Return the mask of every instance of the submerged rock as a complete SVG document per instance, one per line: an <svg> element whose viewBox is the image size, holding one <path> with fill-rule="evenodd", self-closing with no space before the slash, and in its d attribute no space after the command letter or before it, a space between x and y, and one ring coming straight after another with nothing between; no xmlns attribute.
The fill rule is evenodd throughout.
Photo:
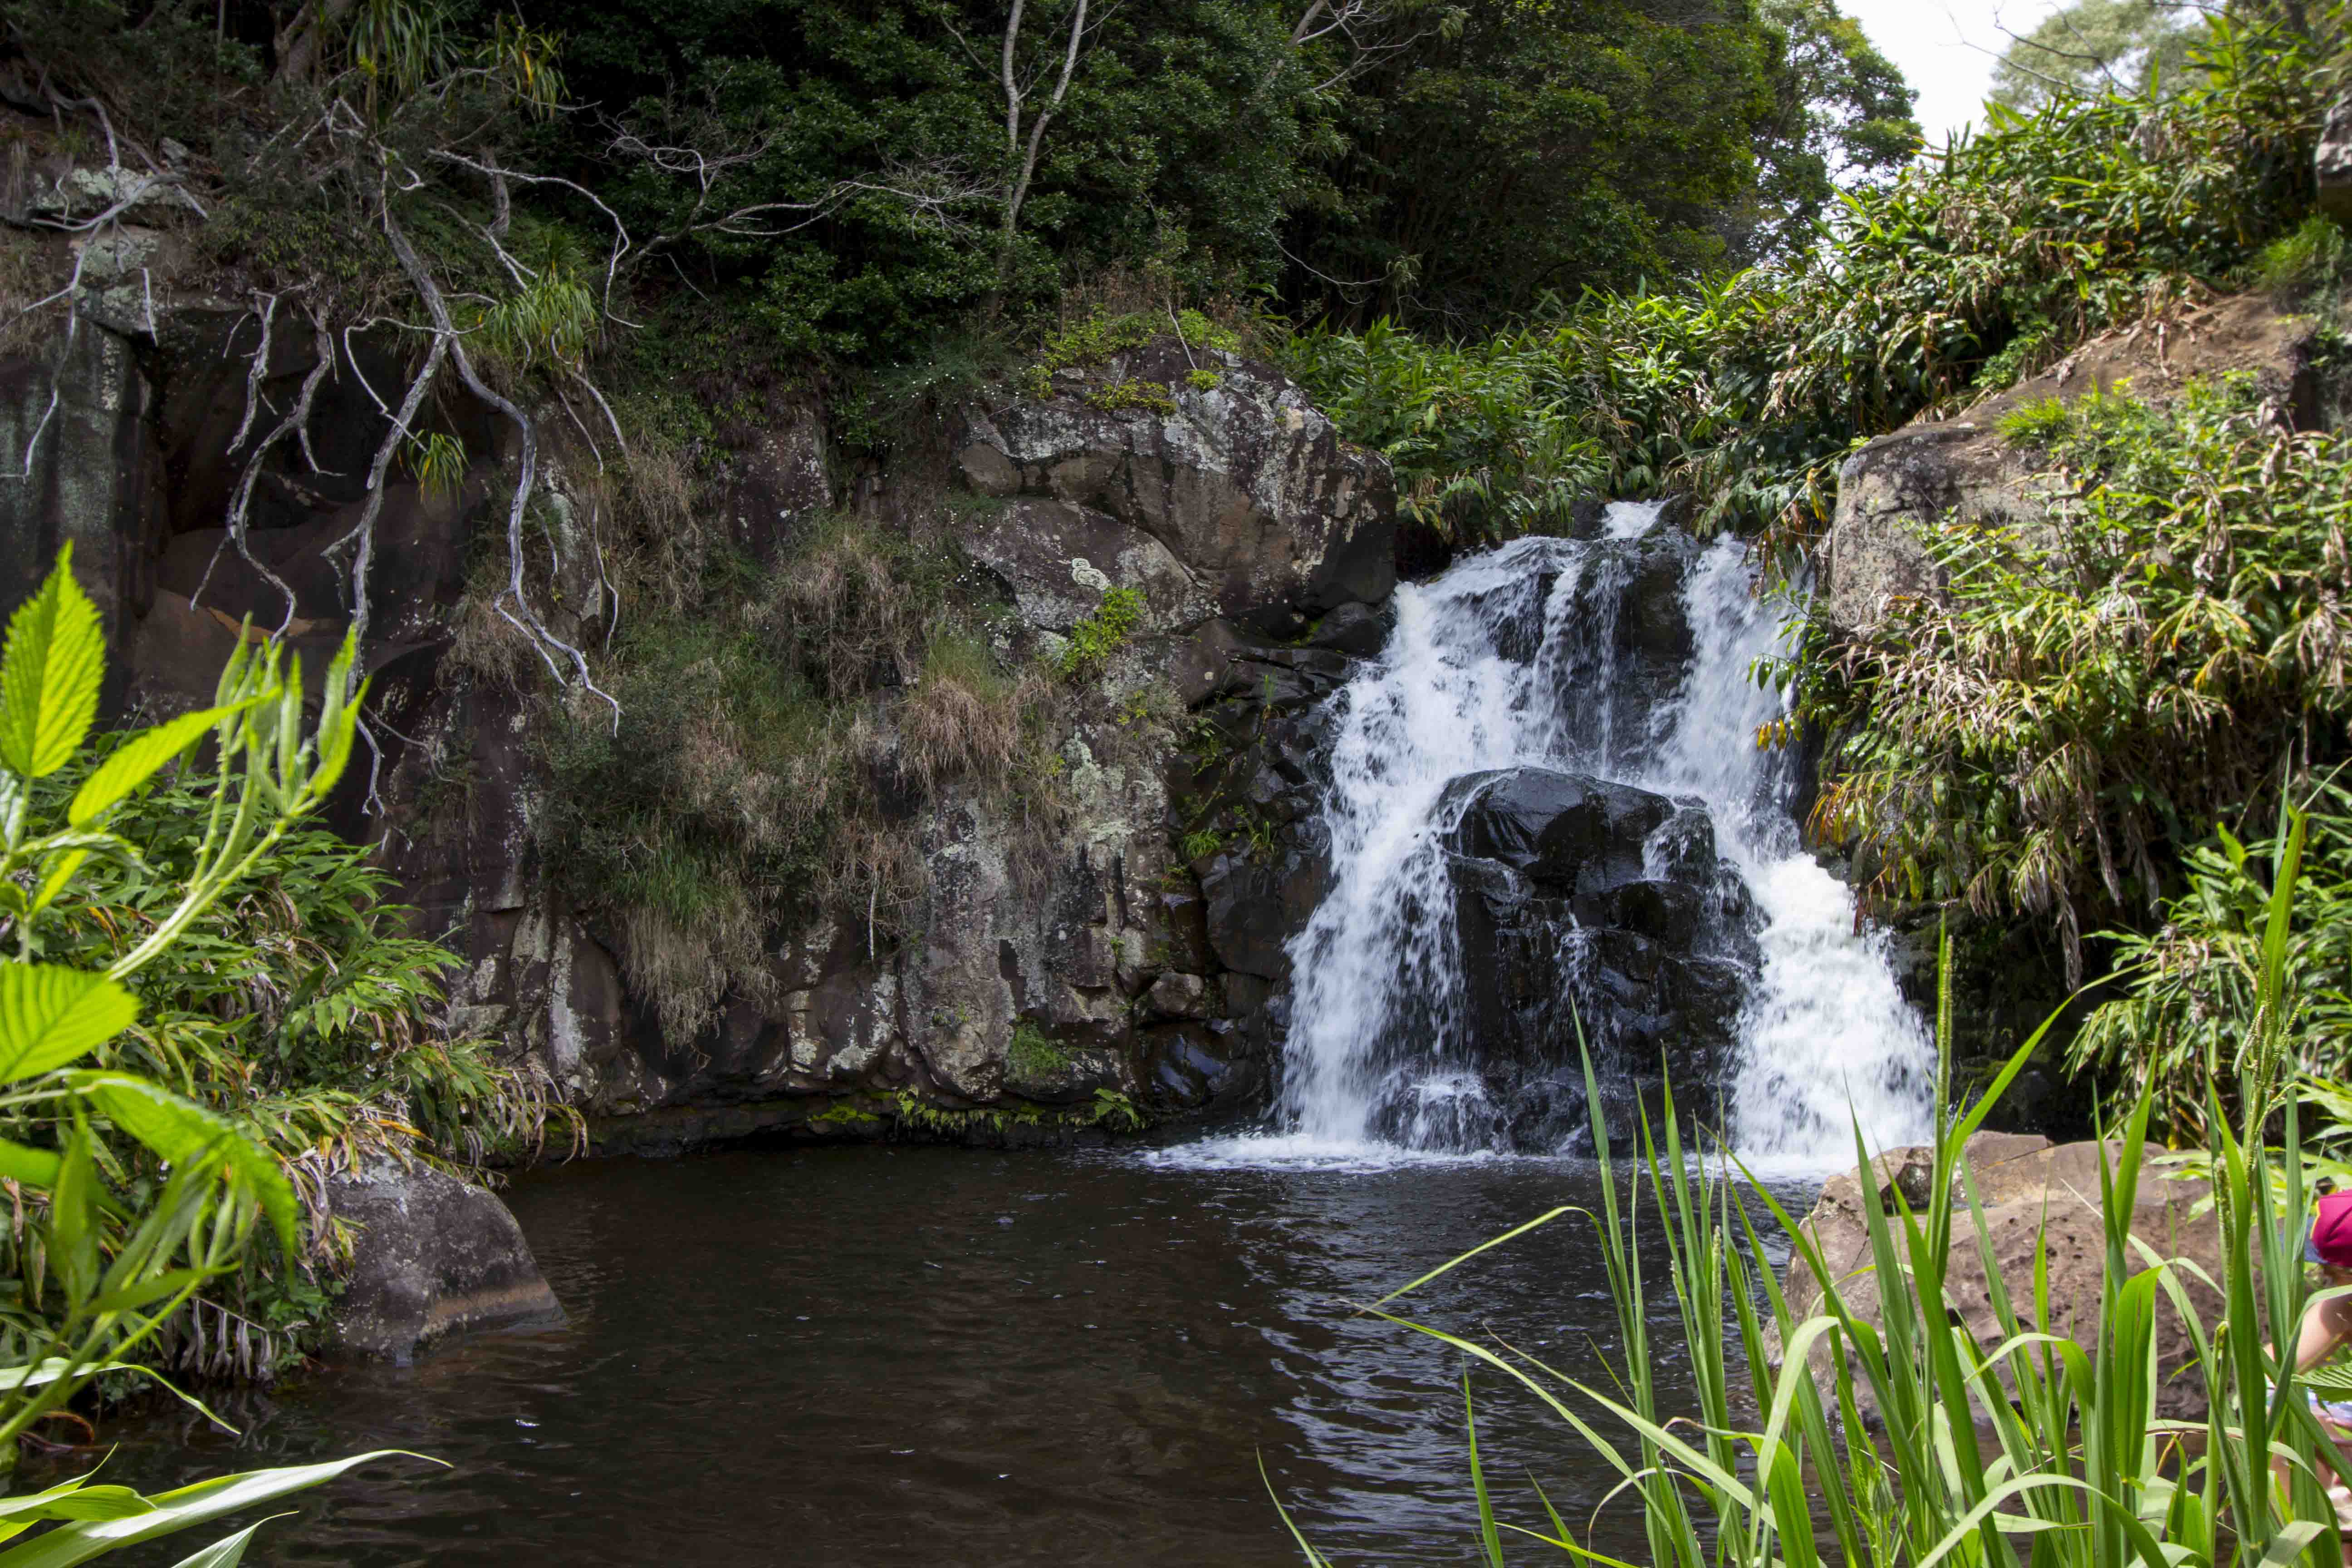
<svg viewBox="0 0 2352 1568"><path fill-rule="evenodd" d="M328 1182L328 1199L334 1217L357 1226L351 1279L337 1312L336 1339L341 1346L405 1363L433 1343L461 1331L561 1323L564 1316L514 1217L496 1194L436 1171L385 1163Z"/></svg>

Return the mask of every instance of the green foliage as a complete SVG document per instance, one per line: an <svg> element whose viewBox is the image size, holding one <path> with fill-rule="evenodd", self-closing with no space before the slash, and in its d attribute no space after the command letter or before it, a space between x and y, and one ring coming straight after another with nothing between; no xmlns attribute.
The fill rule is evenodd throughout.
<svg viewBox="0 0 2352 1568"><path fill-rule="evenodd" d="M1007 1068L1013 1079L1032 1083L1052 1078L1066 1070L1073 1061L1067 1051L1045 1035L1039 1026L1029 1019L1016 1021L1007 1051Z"/></svg>
<svg viewBox="0 0 2352 1568"><path fill-rule="evenodd" d="M1106 588L1096 612L1072 626L1061 660L1062 673L1076 679L1099 670L1141 625L1147 606L1141 589L1113 586Z"/></svg>
<svg viewBox="0 0 2352 1568"><path fill-rule="evenodd" d="M1589 295L1545 324L1473 344L1434 345L1378 322L1360 335L1309 331L1290 341L1285 363L1353 439L1391 455L1409 511L1450 531L1493 538L1554 523L1578 491L1634 496L1686 488L1706 503L1702 526L1780 524L1805 535L1823 522L1834 465L1853 441L1961 400L1982 377L2001 381L2111 325L2137 320L2201 279L2224 279L2309 207L2309 156L2321 112L2306 55L2294 41L2216 22L2202 39L2199 81L2158 102L2116 96L2061 101L2031 117L1996 110L1989 130L1851 197L1835 219L1821 265L1794 275L1757 270L1676 292Z"/></svg>
<svg viewBox="0 0 2352 1568"><path fill-rule="evenodd" d="M233 1121L139 1075L109 1069L101 1051L144 1012L131 984L158 974L203 921L332 788L349 758L363 685L354 691L350 641L327 670L318 729L305 731L299 660L286 664L278 645L241 646L220 679L213 709L130 740L66 795L54 786L86 737L103 679L103 643L96 610L72 577L68 548L37 594L12 616L0 668L0 904L16 952L0 972L0 1113L10 1133L0 1152L18 1217L4 1237L12 1277L0 1290L0 1334L15 1364L0 1382L0 1468L14 1463L17 1436L87 1384L153 1340L208 1284L237 1270L248 1243L264 1225L288 1258L298 1244L297 1194L279 1162ZM203 804L201 837L184 879L126 932L104 968L84 967L62 931L92 909L90 868L144 865L138 847L114 830L129 803L164 768L209 741L223 767ZM0 1541L44 1521L64 1521L38 1541L0 1553L0 1563L78 1561L214 1516L201 1508L70 1482L25 1507L0 1507ZM256 1499L310 1483L284 1475L246 1489Z"/></svg>
<svg viewBox="0 0 2352 1568"><path fill-rule="evenodd" d="M2165 904L2162 924L2153 932L2104 932L2115 944L2114 977L2125 990L2093 1011L2068 1049L2067 1066L2111 1075L2122 1098L2151 1097L2154 1124L2172 1144L2203 1144L2214 1085L2231 1082L2247 1068L2240 1054L2257 1039L2269 916L2290 835L2284 824L2275 836L2244 844L2225 827L2182 856L2183 892ZM2286 946L2279 982L2292 1009L2283 1046L2305 1080L2303 1098L2334 1124L2330 1142L2352 1136L2352 1004L2343 987L2352 970L2352 794L2332 783L2318 792L2326 808L2309 814L2293 898L2293 936Z"/></svg>
<svg viewBox="0 0 2352 1568"><path fill-rule="evenodd" d="M1097 1089L1091 1104L1078 1115L1085 1124L1106 1126L1115 1131L1142 1131L1149 1120L1126 1093L1107 1089Z"/></svg>
<svg viewBox="0 0 2352 1568"><path fill-rule="evenodd" d="M1118 379L1089 389L1086 395L1086 402L1103 412L1115 414L1135 411L1149 412L1163 417L1172 417L1177 411L1175 402L1165 387L1149 382Z"/></svg>
<svg viewBox="0 0 2352 1568"><path fill-rule="evenodd" d="M1827 3L1694 7L1661 0L1604 0L1535 10L1501 0L1463 0L1413 43L1371 61L1339 108L1339 136L1284 241L1294 261L1286 281L1299 314L1360 326L1380 317L1450 334L1488 333L1589 289L1629 290L1772 257L1801 262L1815 218L1837 202L1833 175L1888 169L1910 153L1908 92L1856 27Z"/></svg>
<svg viewBox="0 0 2352 1568"><path fill-rule="evenodd" d="M2063 398L2053 396L2024 402L2002 416L1996 426L2000 437L2014 446L2047 448L2076 428L2076 414Z"/></svg>
<svg viewBox="0 0 2352 1568"><path fill-rule="evenodd" d="M1171 320L1148 311L1115 312L1099 309L1048 335L1020 379L1024 392L1040 400L1055 395L1054 376L1065 371L1090 368L1146 347L1173 328L1189 349L1238 352L1241 341L1235 332L1214 323L1197 310L1186 310ZM1167 412L1173 413L1173 403L1162 394ZM1118 382L1114 388L1133 388L1133 383ZM1090 401L1108 393L1089 394Z"/></svg>
<svg viewBox="0 0 2352 1568"><path fill-rule="evenodd" d="M565 94L554 37L503 14L495 16L488 37L465 38L452 24L450 7L433 0L362 0L341 13L337 41L343 59L363 82L362 101L373 116L467 68L498 79L517 102L541 118L552 114Z"/></svg>
<svg viewBox="0 0 2352 1568"><path fill-rule="evenodd" d="M2159 0L2073 0L2012 39L1995 65L1992 100L2028 112L2063 96L2117 89L2132 92L2176 90L2187 78L2196 29L2186 8Z"/></svg>
<svg viewBox="0 0 2352 1568"><path fill-rule="evenodd" d="M2347 274L2347 241L2343 229L2330 218L2315 213L2294 231L2264 247L2256 259L2253 268L2257 281L2284 306L2299 305L2315 291L2339 284Z"/></svg>
<svg viewBox="0 0 2352 1568"><path fill-rule="evenodd" d="M622 708L566 710L547 742L549 862L572 899L612 921L631 984L655 1004L667 1036L684 1047L708 1025L726 994L768 995L771 929L833 912L879 943L906 934L923 884L918 833L889 804L963 782L987 796L1039 788L1042 729L1054 711L1042 679L999 668L985 631L998 605L951 542L931 532L917 538L863 519L829 515L810 519L768 572L717 549L673 607L655 606L626 626L599 675Z"/></svg>
<svg viewBox="0 0 2352 1568"><path fill-rule="evenodd" d="M2053 529L1938 523L1928 542L1950 584L1946 597L1904 600L1847 650L1849 682L1820 715L1842 728L1814 825L1831 837L1863 840L1879 858L1879 890L1902 899L1962 900L1988 918L2019 912L2053 917L2078 966L2081 934L2101 917L2156 908L2168 855L2275 784L2283 757L2326 763L2352 700L2347 683L2352 633L2341 598L2346 488L2352 479L2352 442L2341 434L2292 435L2273 425L2250 376L2191 384L2160 406L2116 392L2020 414L2050 461Z"/></svg>
<svg viewBox="0 0 2352 1568"><path fill-rule="evenodd" d="M1314 90L1342 41L1295 49L1288 36L1296 16L1272 0L1155 0L1092 11L1067 95L1049 123L1008 256L1000 237L1021 153L1009 148L999 71L1006 9L911 0L846 8L829 0L695 0L643 13L540 3L525 14L566 30L564 65L573 92L656 144L700 150L709 179L676 178L584 135L566 151L637 233L678 236L671 253L733 328L751 327L762 352L888 364L916 361L952 321L1008 305L1025 314L1050 302L1066 275L1149 274L1183 294L1223 292L1270 285L1279 262L1276 238L1308 146L1325 136L1331 105ZM1050 92L1067 41L1068 6L1032 5L1013 49L1031 114ZM714 219L764 203L798 204L731 226Z"/></svg>
<svg viewBox="0 0 2352 1568"><path fill-rule="evenodd" d="M1149 1120L1127 1094L1117 1090L1097 1089L1088 1104L1073 1108L1020 1105L1005 1108L958 1110L935 1106L909 1089L898 1090L881 1106L895 1127L931 1136L961 1139L985 1133L1001 1136L1017 1127L1067 1131L1096 1127L1129 1132L1143 1130ZM853 1110L842 1115L839 1106L815 1120L861 1126L876 1119L865 1112Z"/></svg>
<svg viewBox="0 0 2352 1568"><path fill-rule="evenodd" d="M425 497L446 501L455 500L462 489L467 461L462 442L453 436L436 431L412 437L404 450L404 463Z"/></svg>
<svg viewBox="0 0 2352 1568"><path fill-rule="evenodd" d="M324 770L304 795L257 788L253 777L196 772L194 752L247 713L225 682L226 704L81 750L76 709L55 693L96 689L79 650L95 643L86 601L58 574L13 624L20 647L47 646L54 657L15 663L18 731L68 758L18 793L20 820L58 820L85 842L40 878L33 921L15 903L19 953L41 962L0 971L0 1021L13 1017L27 1051L17 1070L40 1070L60 1056L92 1059L84 1091L102 1114L90 1155L108 1178L142 1191L225 1128L259 1152L252 1175L276 1194L266 1212L291 1247L297 1193L313 1208L324 1176L374 1158L467 1163L536 1148L548 1110L543 1080L495 1057L485 1041L445 1041L429 1022L442 1005L439 977L457 963L446 948L397 933L402 910L383 902L389 882L359 848L299 819L334 781ZM315 1342L323 1324L316 1270L338 1260L334 1237L315 1226L300 1257L257 1258L213 1278L152 1338L148 1352L202 1373L266 1377ZM0 1237L0 1274L19 1279L16 1296L0 1291L0 1341L37 1344L57 1308L40 1289L43 1244L15 1230ZM37 1106L0 1113L0 1131L18 1141L55 1135L55 1113ZM258 1331L213 1336L202 1363L194 1360L199 1318ZM288 810L258 838L256 823L281 799ZM348 707L330 701L330 710L349 746ZM296 721L280 699L268 735ZM275 764L277 742L264 735L261 759ZM339 665L327 689L340 693L346 677ZM46 731L26 709L64 726Z"/></svg>
<svg viewBox="0 0 2352 1568"><path fill-rule="evenodd" d="M549 264L514 292L479 308L472 325L485 349L522 372L542 362L575 372L583 367L600 320L598 302L591 289L559 264Z"/></svg>
<svg viewBox="0 0 2352 1568"><path fill-rule="evenodd" d="M2150 1100L2143 1094L2102 1152L2095 1205L2105 1219L2099 1310L2067 1321L2051 1299L2046 1235L2021 1268L2012 1247L1999 1257L1964 1147L2051 1026L2014 1055L1983 1101L1961 1110L1940 1084L1925 1185L1865 1179L1856 1184L1868 1252L1858 1269L1824 1258L1819 1240L1759 1182L1731 1183L1685 1156L1669 1101L1654 1144L1645 1125L1629 1194L1621 1194L1608 1131L1594 1113L1601 1200L1593 1220L1619 1320L1618 1364L1605 1386L1571 1379L1511 1345L1461 1335L1388 1311L1390 1303L1476 1257L1465 1253L1364 1310L1458 1351L1467 1367L1517 1385L1621 1478L1603 1502L1640 1508L1649 1563L1684 1568L1780 1568L1832 1562L1869 1568L1946 1563L2073 1568L2334 1563L2336 1519L2314 1458L2332 1454L2292 1363L2269 1347L2293 1344L2308 1296L2299 1252L2309 1188L2285 1041L2293 1025L2285 959L2301 831L2291 830L2264 917L2252 1032L2239 1058L2235 1119L2215 1118L2206 1142L2220 1239L2213 1271L2169 1254L2173 1237L2134 1235ZM1471 1411L1471 1458L1483 1561L1502 1563L1501 1531L1574 1562L1601 1562L1538 1489L1549 1532L1500 1523L1491 1501ZM2185 1331L2188 1381L2210 1404L2200 1421L2170 1421L2157 1415L2158 1311L2168 1306ZM1753 1215L1762 1215L1810 1283L1805 1300L1785 1294ZM1674 1311L1641 1265L1640 1228L1662 1226ZM1951 1304L1959 1289L1980 1292L1998 1327L1980 1342ZM1697 1412L1666 1407L1659 1372L1671 1364L1694 1385ZM1486 1244L1493 1247L1577 1211L1559 1207ZM1949 1040L1949 957L1947 943L1939 1030ZM2273 1118L2283 1118L2283 1147L2262 1143ZM1971 1233L1978 1272L1954 1255ZM1310 1565L1326 1562L1292 1526Z"/></svg>

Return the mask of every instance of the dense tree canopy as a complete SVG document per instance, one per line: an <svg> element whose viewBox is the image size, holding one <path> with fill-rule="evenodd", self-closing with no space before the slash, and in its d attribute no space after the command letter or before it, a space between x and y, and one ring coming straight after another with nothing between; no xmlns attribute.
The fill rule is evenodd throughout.
<svg viewBox="0 0 2352 1568"><path fill-rule="evenodd" d="M1996 66L1992 99L2011 107L2032 110L2067 92L2134 91L2177 79L2187 67L2189 46L2203 18L2200 10L2183 0L2075 0L2011 40Z"/></svg>
<svg viewBox="0 0 2352 1568"><path fill-rule="evenodd" d="M623 191L625 213L650 231L675 232L674 278L706 293L732 289L781 350L864 359L901 357L960 310L1042 300L1072 279L1127 273L1191 294L1267 295L1303 316L1392 314L1454 331L1487 329L1558 297L1801 251L1836 179L1900 163L1916 142L1901 79L1828 0L877 0L851 8L835 0L535 0L531 20L562 31L572 94L594 106L598 134L565 130L568 154Z"/></svg>
<svg viewBox="0 0 2352 1568"><path fill-rule="evenodd" d="M1736 4L1656 0L1559 5L1536 0L1471 0L1454 25L1384 59L1360 80L1340 121L1344 142L1293 227L1289 297L1345 320L1385 314L1442 331L1475 332L1532 311L1548 295L1571 299L1586 288L1622 289L1800 250L1839 173L1880 169L1907 158L1917 138L1900 77L1828 0L1781 0L1760 14Z"/></svg>
<svg viewBox="0 0 2352 1568"><path fill-rule="evenodd" d="M604 243L600 198L628 225L634 298L701 331L682 335L777 364L906 363L977 321L1018 325L1082 286L1159 300L1255 301L1304 321L1374 318L1457 335L1495 331L1591 289L1622 290L1759 263L1802 266L1837 187L1899 166L1917 145L1906 87L1832 0L0 0L11 44L98 87L136 58L143 76L193 86L163 132L208 149L215 134L257 141L332 80L356 91L395 139L425 135L416 89L474 52L525 37L562 89L527 115L433 122L509 168L571 178L579 195L526 181L517 202L571 234L580 268ZM316 203L295 172L278 209Z"/></svg>

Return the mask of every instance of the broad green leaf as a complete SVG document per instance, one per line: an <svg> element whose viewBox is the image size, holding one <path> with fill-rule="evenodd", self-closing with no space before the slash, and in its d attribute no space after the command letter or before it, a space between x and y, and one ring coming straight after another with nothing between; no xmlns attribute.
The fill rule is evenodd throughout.
<svg viewBox="0 0 2352 1568"><path fill-rule="evenodd" d="M103 1292L89 1302L85 1310L92 1316L111 1312L131 1312L194 1286L214 1276L208 1271L191 1268L168 1269Z"/></svg>
<svg viewBox="0 0 2352 1568"><path fill-rule="evenodd" d="M362 1464L392 1457L426 1458L400 1450L379 1450L316 1465L266 1469L225 1476L150 1498L155 1511L131 1519L69 1523L0 1552L0 1568L67 1568L139 1542L156 1539L328 1482Z"/></svg>
<svg viewBox="0 0 2352 1568"><path fill-rule="evenodd" d="M247 1546L262 1525L290 1515L278 1514L258 1521L232 1536L217 1542L182 1560L174 1568L234 1568L242 1562Z"/></svg>
<svg viewBox="0 0 2352 1568"><path fill-rule="evenodd" d="M107 1373L122 1373L145 1377L223 1429L234 1435L239 1430L224 1420L212 1410L150 1366L113 1361L79 1365L63 1357L49 1357L37 1363L0 1367L0 1394L41 1386L68 1376L79 1380Z"/></svg>
<svg viewBox="0 0 2352 1568"><path fill-rule="evenodd" d="M44 1189L53 1187L57 1181L60 1157L56 1152L37 1149L0 1138L0 1177Z"/></svg>
<svg viewBox="0 0 2352 1568"><path fill-rule="evenodd" d="M108 1521L136 1517L154 1510L154 1505L131 1488L114 1485L77 1487L69 1490L56 1489L30 1498L0 1500L0 1518L41 1518L58 1520Z"/></svg>
<svg viewBox="0 0 2352 1568"><path fill-rule="evenodd" d="M68 808L68 823L75 827L85 826L148 782L160 768L193 746L223 720L234 715L249 703L200 710L136 733L107 757L79 787Z"/></svg>
<svg viewBox="0 0 2352 1568"><path fill-rule="evenodd" d="M0 963L0 1083L20 1079L60 1067L88 1053L133 1023L139 1015L138 1001L126 988L99 973L49 964Z"/></svg>
<svg viewBox="0 0 2352 1568"><path fill-rule="evenodd" d="M72 576L69 542L39 592L12 616L0 662L0 761L25 778L45 777L68 761L86 735L94 717L103 675L104 641L97 609Z"/></svg>
<svg viewBox="0 0 2352 1568"><path fill-rule="evenodd" d="M256 1194L288 1255L296 1247L298 1206L293 1191L278 1159L228 1120L144 1079L121 1074L84 1071L71 1074L70 1084L117 1127L175 1166L212 1154L220 1157L228 1172Z"/></svg>
<svg viewBox="0 0 2352 1568"><path fill-rule="evenodd" d="M77 1308L93 1292L100 1277L100 1233L101 1210L100 1190L91 1154L92 1138L79 1120L68 1138L51 1197L47 1261L72 1307Z"/></svg>
<svg viewBox="0 0 2352 1568"><path fill-rule="evenodd" d="M28 913L36 916L47 909L71 881L89 858L90 851L84 848L70 848L57 854L52 860L29 907Z"/></svg>
<svg viewBox="0 0 2352 1568"><path fill-rule="evenodd" d="M96 1512L75 1516L84 1518L120 1517L151 1507L128 1488L110 1487L84 1487L89 1477L83 1476L58 1483L41 1491L0 1499L0 1521L30 1518L61 1518L69 1516L46 1512L49 1508L69 1498L90 1493L125 1493L137 1500L136 1508L118 1509L114 1513ZM100 1499L100 1508L105 1507L105 1500Z"/></svg>

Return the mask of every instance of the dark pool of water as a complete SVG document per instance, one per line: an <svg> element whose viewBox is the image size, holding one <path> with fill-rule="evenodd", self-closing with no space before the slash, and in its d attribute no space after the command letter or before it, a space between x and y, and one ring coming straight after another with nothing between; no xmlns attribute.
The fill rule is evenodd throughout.
<svg viewBox="0 0 2352 1568"><path fill-rule="evenodd" d="M350 1367L306 1377L246 1406L239 1439L168 1418L116 1429L115 1477L152 1488L229 1470L392 1446L436 1455L451 1468L397 1461L353 1474L268 1530L255 1561L367 1568L697 1563L1242 1565L1297 1560L1258 1467L1317 1545L1346 1564L1470 1562L1475 1550L1457 1352L1349 1309L1557 1204L1595 1201L1595 1173L1573 1163L1497 1161L1356 1171L1175 1169L1125 1156L866 1148L583 1163L524 1175L507 1194L571 1320L562 1330L474 1338L406 1368ZM1411 1298L1423 1321L1517 1342L1575 1376L1601 1377L1616 1326L1591 1230L1573 1215L1478 1258ZM1531 1475L1571 1520L1589 1514L1612 1479L1574 1436L1491 1373L1475 1377L1482 1448L1507 1518L1540 1523ZM1600 1545L1639 1549L1639 1517L1621 1501L1603 1518ZM1685 1367L1670 1352L1661 1375L1677 1398ZM1654 1307L1672 1345L1671 1295Z"/></svg>

